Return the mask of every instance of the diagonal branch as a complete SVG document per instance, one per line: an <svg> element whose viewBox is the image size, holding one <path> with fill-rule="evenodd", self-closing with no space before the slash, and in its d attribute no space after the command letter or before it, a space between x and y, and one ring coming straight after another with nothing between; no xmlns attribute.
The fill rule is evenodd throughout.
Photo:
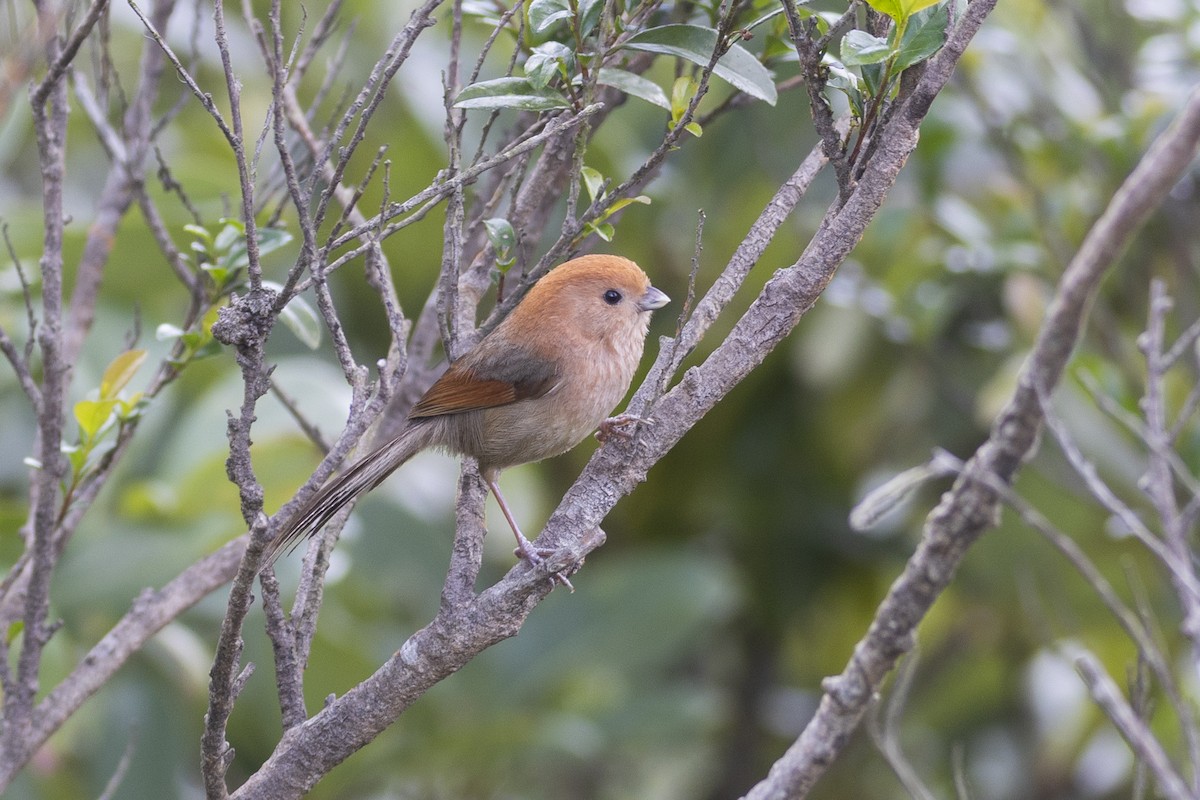
<svg viewBox="0 0 1200 800"><path fill-rule="evenodd" d="M1026 363L1015 394L995 421L990 439L969 460L961 476L928 517L922 542L876 612L874 621L841 674L825 683L825 693L816 714L797 740L771 770L767 778L748 793L747 800L803 797L839 754L884 679L911 644L913 632L950 580L970 546L994 524L1000 495L988 484L994 480L1010 483L1024 459L1033 451L1043 418L1038 392L1049 394L1060 378L1081 332L1099 282L1148 215L1162 201L1195 154L1200 135L1200 90L1193 92L1177 119L1154 143L1090 231L1063 276L1034 349ZM928 91L918 86L909 102L927 103ZM980 13L981 3L971 4L963 22ZM932 62L921 84L936 70ZM910 116L902 110L893 123Z"/></svg>

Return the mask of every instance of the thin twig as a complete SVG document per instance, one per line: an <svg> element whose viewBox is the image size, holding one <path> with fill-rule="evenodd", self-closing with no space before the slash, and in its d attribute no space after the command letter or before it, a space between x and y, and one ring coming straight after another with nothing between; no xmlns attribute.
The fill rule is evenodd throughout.
<svg viewBox="0 0 1200 800"><path fill-rule="evenodd" d="M1147 765L1154 775L1160 791L1170 800L1194 800L1195 796L1189 790L1155 736L1124 699L1119 689L1091 653L1084 651L1076 656L1074 661L1094 700L1106 713L1139 760Z"/></svg>

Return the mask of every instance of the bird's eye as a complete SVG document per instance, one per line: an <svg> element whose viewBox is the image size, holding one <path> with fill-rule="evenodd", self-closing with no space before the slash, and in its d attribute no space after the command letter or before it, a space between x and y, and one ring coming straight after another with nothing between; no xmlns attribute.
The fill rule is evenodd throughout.
<svg viewBox="0 0 1200 800"><path fill-rule="evenodd" d="M606 303L610 305L617 305L622 299L622 293L614 289L609 289L604 293L603 298Z"/></svg>

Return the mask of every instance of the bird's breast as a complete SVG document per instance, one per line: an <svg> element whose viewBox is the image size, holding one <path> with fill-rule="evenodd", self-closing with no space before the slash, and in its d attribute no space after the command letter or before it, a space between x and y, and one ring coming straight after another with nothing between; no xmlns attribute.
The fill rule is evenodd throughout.
<svg viewBox="0 0 1200 800"><path fill-rule="evenodd" d="M601 342L583 352L575 351L577 359L570 369L564 369L559 383L544 395L485 410L483 416L482 452L476 455L484 467L502 468L552 457L570 450L599 426L611 413L627 392L641 354L640 340L634 352L627 346L616 347L610 342Z"/></svg>

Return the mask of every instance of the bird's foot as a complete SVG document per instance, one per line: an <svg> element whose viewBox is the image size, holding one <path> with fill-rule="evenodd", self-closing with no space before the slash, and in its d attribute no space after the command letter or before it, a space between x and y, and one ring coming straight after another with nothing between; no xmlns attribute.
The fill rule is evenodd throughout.
<svg viewBox="0 0 1200 800"><path fill-rule="evenodd" d="M621 414L602 421L595 434L595 438L603 444L612 438L617 437L627 440L631 439L633 435L633 428L639 424L652 425L653 421L631 414Z"/></svg>
<svg viewBox="0 0 1200 800"><path fill-rule="evenodd" d="M514 551L514 555L528 562L531 566L536 567L555 552L555 548L537 548L527 539L522 536L518 536L518 545ZM563 571L551 574L550 579L552 583L560 583L572 593L576 590Z"/></svg>

